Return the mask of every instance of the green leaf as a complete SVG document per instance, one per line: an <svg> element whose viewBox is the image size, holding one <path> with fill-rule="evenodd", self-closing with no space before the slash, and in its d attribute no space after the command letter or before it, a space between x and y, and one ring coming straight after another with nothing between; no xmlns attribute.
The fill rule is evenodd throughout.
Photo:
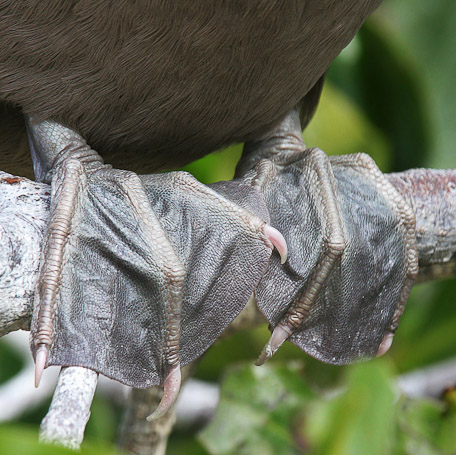
<svg viewBox="0 0 456 455"><path fill-rule="evenodd" d="M236 165L242 153L242 144L237 144L222 150L214 152L184 167L182 170L189 172L196 178L203 183L208 184L220 181L232 180L234 174Z"/></svg>
<svg viewBox="0 0 456 455"><path fill-rule="evenodd" d="M374 361L369 363L357 365L347 369L347 390L335 399L316 401L308 415L302 430L308 437L311 447L315 448L314 454L335 455L377 455L389 453L393 443L394 435L394 393L391 386L392 376L389 365L384 361Z"/></svg>
<svg viewBox="0 0 456 455"><path fill-rule="evenodd" d="M438 455L456 453L456 409L440 401L428 399L407 399L403 398L401 401L400 412L398 415L398 423L400 430L398 440L404 451L408 455L414 455L418 454L429 455Z"/></svg>
<svg viewBox="0 0 456 455"><path fill-rule="evenodd" d="M410 451L410 447L426 446L430 451L437 447L437 432L441 424L441 416L443 409L443 405L435 401L419 399L413 400L407 399L403 399L398 421L399 426L403 435L403 440L408 454Z"/></svg>
<svg viewBox="0 0 456 455"><path fill-rule="evenodd" d="M24 365L24 361L21 357L18 352L15 351L13 347L4 341L0 342L0 364L2 367L0 370L0 384L10 379L15 375L20 372Z"/></svg>
<svg viewBox="0 0 456 455"><path fill-rule="evenodd" d="M418 64L405 46L401 45L394 32L377 16L363 26L351 46L356 48L355 55L348 58L343 53L335 62L329 73L329 79L346 91L362 110L364 114L375 126L381 130L391 147L391 170L398 171L423 165L430 150L430 118L427 108L427 97Z"/></svg>
<svg viewBox="0 0 456 455"><path fill-rule="evenodd" d="M449 453L455 453L456 451L456 388L447 391L445 398L445 401L447 408L444 413L443 420L438 436L439 445L442 449L442 451Z"/></svg>
<svg viewBox="0 0 456 455"><path fill-rule="evenodd" d="M260 368L250 365L240 366L231 368L226 376L222 387L220 404L214 419L204 430L200 435L200 439L210 453L215 455L230 454L241 454L250 455L254 453L269 454L296 454L299 448L291 430L298 416L298 412L313 396L302 375L302 366L296 362L291 365L267 365Z"/></svg>

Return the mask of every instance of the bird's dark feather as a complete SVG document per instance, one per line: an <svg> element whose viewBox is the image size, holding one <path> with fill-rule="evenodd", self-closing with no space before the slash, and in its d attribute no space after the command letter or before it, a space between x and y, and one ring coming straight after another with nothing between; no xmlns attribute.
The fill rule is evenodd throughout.
<svg viewBox="0 0 456 455"><path fill-rule="evenodd" d="M0 2L0 99L5 103L18 106L25 112L57 120L79 131L102 156L117 167L148 172L183 165L229 143L240 142L256 137L280 120L290 108L304 100L303 112L312 113L319 96L305 97L326 71L332 61L354 35L368 14L378 6L380 0L225 1L202 0L187 2L156 0L146 1L70 0L25 1L5 0ZM0 162L5 161L2 146Z"/></svg>

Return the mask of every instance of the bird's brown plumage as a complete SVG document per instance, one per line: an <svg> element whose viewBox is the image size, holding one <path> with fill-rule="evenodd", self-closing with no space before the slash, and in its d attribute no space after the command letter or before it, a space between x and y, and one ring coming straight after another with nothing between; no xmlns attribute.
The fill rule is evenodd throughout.
<svg viewBox="0 0 456 455"><path fill-rule="evenodd" d="M354 35L365 19L379 4L381 0L303 0L286 2L267 0L197 0L190 2L155 0L146 1L70 0L27 1L3 0L0 4L0 98L5 105L19 107L23 112L36 114L62 122L79 131L106 160L118 167L147 172L177 167L200 157L228 143L241 142L260 135L303 99L302 110L311 114L318 99L319 86L305 98L326 71L332 61ZM20 131L23 126L14 108L9 107L7 112L15 114L12 131ZM14 160L1 147L0 152L0 168L7 169L2 162ZM11 140L0 139L3 144L15 144L19 139Z"/></svg>

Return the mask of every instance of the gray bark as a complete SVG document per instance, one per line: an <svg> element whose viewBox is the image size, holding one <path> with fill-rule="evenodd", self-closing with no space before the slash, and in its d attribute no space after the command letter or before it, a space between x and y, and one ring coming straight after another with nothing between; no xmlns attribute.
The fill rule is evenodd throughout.
<svg viewBox="0 0 456 455"><path fill-rule="evenodd" d="M48 413L41 423L40 432L40 440L49 443L53 443L74 449L78 449L83 440L85 427L90 416L90 410L97 383L98 374L91 370L79 367L65 367L61 369L58 381Z"/></svg>
<svg viewBox="0 0 456 455"><path fill-rule="evenodd" d="M32 311L34 289L37 277L42 242L46 227L49 211L50 190L48 185L33 182L29 180L0 172L0 291L1 295L0 320L0 337L11 331L20 329L29 330Z"/></svg>
<svg viewBox="0 0 456 455"><path fill-rule="evenodd" d="M41 246L49 213L50 190L48 185L41 184L0 172L0 290L1 294L0 319L0 336L15 330L29 328L31 319L34 289L38 273ZM417 222L417 240L421 281L456 275L456 171L413 170L398 174L392 174L388 177L400 192L407 197L415 211ZM90 407L96 385L97 375L92 371L77 367L63 368L50 410L41 426L41 440L57 442L68 447L77 448L82 440L84 429L90 414ZM172 412L155 422L148 422L144 420L158 402L160 397L159 387L147 391L133 390L124 423L121 439L121 446L139 454L147 453L156 454L164 453L168 436L175 420ZM249 305L234 323L234 327L255 326L259 322L258 312L253 305Z"/></svg>
<svg viewBox="0 0 456 455"><path fill-rule="evenodd" d="M456 276L456 170L448 170L412 169L401 173L394 173L387 176L392 184L398 189L401 194L407 198L415 213L416 219L416 232L419 261L419 274L418 281L423 281Z"/></svg>
<svg viewBox="0 0 456 455"><path fill-rule="evenodd" d="M24 178L15 177L0 171L0 289L2 300L0 311L0 337L14 330L29 328L32 309L34 288L37 277L41 246L49 213L50 190L48 185L34 182ZM419 281L456 276L456 170L436 170L418 169L388 175L389 180L408 199L415 211L417 223L417 244L420 268Z"/></svg>

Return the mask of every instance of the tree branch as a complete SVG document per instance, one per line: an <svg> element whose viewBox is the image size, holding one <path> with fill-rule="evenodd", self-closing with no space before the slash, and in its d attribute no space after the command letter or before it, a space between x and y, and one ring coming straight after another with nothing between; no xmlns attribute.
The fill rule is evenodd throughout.
<svg viewBox="0 0 456 455"><path fill-rule="evenodd" d="M416 227L417 245L419 260L419 273L418 282L456 276L456 170L449 170L412 169L404 172L386 175L389 180L408 201L414 210L416 218Z"/></svg>
<svg viewBox="0 0 456 455"><path fill-rule="evenodd" d="M48 185L41 184L0 172L0 286L1 294L0 321L0 336L15 330L29 328L32 313L33 295L38 272L41 246L49 213L50 190ZM388 177L394 186L408 199L415 211L417 220L417 240L421 280L452 276L456 276L456 171L415 170L397 174L392 174ZM90 406L96 385L97 373L78 367L63 368L50 410L41 427L41 438L75 448L79 446L90 411ZM144 453L147 444L149 453L163 453L175 417L169 415L155 422L147 422L143 420L159 400L158 387L148 391L133 390L121 439L122 446L138 453ZM236 320L231 330L255 326L259 321L258 313L252 301ZM155 452L149 446L154 443Z"/></svg>
<svg viewBox="0 0 456 455"><path fill-rule="evenodd" d="M91 370L79 367L62 367L58 381L48 413L41 423L40 432L40 440L44 442L54 443L74 449L78 449L83 439L85 427L90 416L90 410L97 383L98 374Z"/></svg>
<svg viewBox="0 0 456 455"><path fill-rule="evenodd" d="M43 238L47 223L49 212L50 189L48 185L36 183L26 179L0 172L0 284L1 296L0 319L0 336L15 330L21 329L28 330L30 323L32 311L34 290L36 282Z"/></svg>
<svg viewBox="0 0 456 455"><path fill-rule="evenodd" d="M32 311L34 289L37 277L42 242L49 213L50 186L0 172L0 287L2 299L0 310L0 336L15 330L29 328ZM456 170L440 170L419 169L387 175L391 182L410 203L415 210L417 225L417 242L420 267L419 281L456 276Z"/></svg>

